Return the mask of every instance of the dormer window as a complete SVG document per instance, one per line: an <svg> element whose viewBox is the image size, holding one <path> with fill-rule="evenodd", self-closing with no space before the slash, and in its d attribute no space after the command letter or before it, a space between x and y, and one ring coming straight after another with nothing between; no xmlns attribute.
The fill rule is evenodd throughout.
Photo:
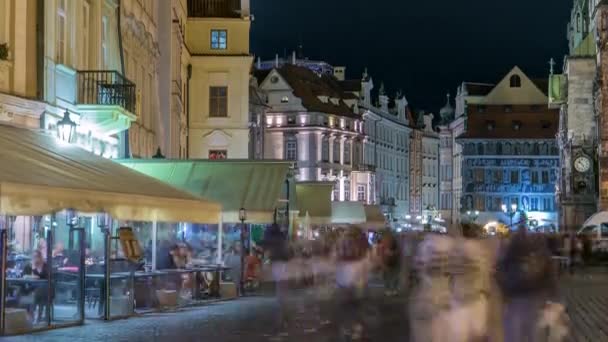
<svg viewBox="0 0 608 342"><path fill-rule="evenodd" d="M513 130L518 131L520 130L522 125L521 121L513 121L512 125L513 129Z"/></svg>
<svg viewBox="0 0 608 342"><path fill-rule="evenodd" d="M281 103L289 103L289 96L282 96L281 101Z"/></svg>
<svg viewBox="0 0 608 342"><path fill-rule="evenodd" d="M521 80L520 76L515 74L516 75L512 75L510 79L510 87L513 88L520 88L521 86Z"/></svg>
<svg viewBox="0 0 608 342"><path fill-rule="evenodd" d="M338 106L340 102L340 99L338 98L332 98L330 99L332 103L336 106Z"/></svg>
<svg viewBox="0 0 608 342"><path fill-rule="evenodd" d="M289 116L287 120L287 123L291 125L296 123L296 119L295 116Z"/></svg>
<svg viewBox="0 0 608 342"><path fill-rule="evenodd" d="M323 103L327 103L329 102L329 98L326 96L318 96L318 99Z"/></svg>

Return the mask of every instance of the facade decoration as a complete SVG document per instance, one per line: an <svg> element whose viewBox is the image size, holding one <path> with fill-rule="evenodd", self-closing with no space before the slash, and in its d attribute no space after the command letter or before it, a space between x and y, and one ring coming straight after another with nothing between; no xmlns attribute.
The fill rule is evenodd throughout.
<svg viewBox="0 0 608 342"><path fill-rule="evenodd" d="M513 225L523 224L533 228L557 229L557 204L555 200L555 189L559 167L558 147L555 138L558 127L558 111L547 107L547 80L532 80L516 66L507 75L482 98L477 99L476 104L466 103L464 114L464 131L456 137L456 142L462 146L462 213L463 219L475 220L490 230L498 227L498 223L510 225L510 219L502 208L516 208ZM479 217L467 217L468 212L479 212Z"/></svg>

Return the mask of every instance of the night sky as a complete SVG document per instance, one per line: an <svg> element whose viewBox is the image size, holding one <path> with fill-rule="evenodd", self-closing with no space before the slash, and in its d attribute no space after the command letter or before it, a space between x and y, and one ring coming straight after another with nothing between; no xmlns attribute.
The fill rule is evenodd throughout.
<svg viewBox="0 0 608 342"><path fill-rule="evenodd" d="M545 77L549 70L548 60L554 57L559 68L567 51L566 30L572 4L572 0L380 0L251 0L255 21L252 28L252 52L263 59L273 59L276 53L289 55L302 41L305 57L324 60L334 65L347 66L347 78L359 78L366 66L377 88L382 80L391 97L399 88L403 90L412 108L436 112L444 105L446 92L454 93L461 81L496 82L516 64L532 77Z"/></svg>

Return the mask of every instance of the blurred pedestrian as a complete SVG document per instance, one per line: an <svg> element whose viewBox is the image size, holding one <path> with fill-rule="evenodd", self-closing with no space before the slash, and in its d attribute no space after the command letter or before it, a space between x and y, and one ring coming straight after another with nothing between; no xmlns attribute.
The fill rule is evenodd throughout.
<svg viewBox="0 0 608 342"><path fill-rule="evenodd" d="M382 234L379 245L379 250L381 266L383 272L383 276L386 296L394 296L398 294L399 286L400 266L401 258L399 245L397 239L391 232L387 231Z"/></svg>

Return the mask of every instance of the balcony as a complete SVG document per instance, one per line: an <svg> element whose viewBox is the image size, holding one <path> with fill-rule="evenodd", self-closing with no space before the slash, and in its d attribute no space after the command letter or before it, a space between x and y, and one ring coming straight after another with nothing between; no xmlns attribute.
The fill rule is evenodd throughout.
<svg viewBox="0 0 608 342"><path fill-rule="evenodd" d="M353 167L353 171L364 172L376 172L376 166L368 164L359 164Z"/></svg>
<svg viewBox="0 0 608 342"><path fill-rule="evenodd" d="M199 18L241 18L240 10L241 12L240 0L188 0L188 17Z"/></svg>
<svg viewBox="0 0 608 342"><path fill-rule="evenodd" d="M136 120L136 85L115 71L78 71L64 65L55 65L55 99L60 106L69 108L80 115L80 125L85 126L98 133L112 135L130 128L130 123Z"/></svg>
<svg viewBox="0 0 608 342"><path fill-rule="evenodd" d="M119 106L134 114L136 101L135 84L124 77L119 73L115 71L78 71L78 104L85 104L106 105Z"/></svg>

